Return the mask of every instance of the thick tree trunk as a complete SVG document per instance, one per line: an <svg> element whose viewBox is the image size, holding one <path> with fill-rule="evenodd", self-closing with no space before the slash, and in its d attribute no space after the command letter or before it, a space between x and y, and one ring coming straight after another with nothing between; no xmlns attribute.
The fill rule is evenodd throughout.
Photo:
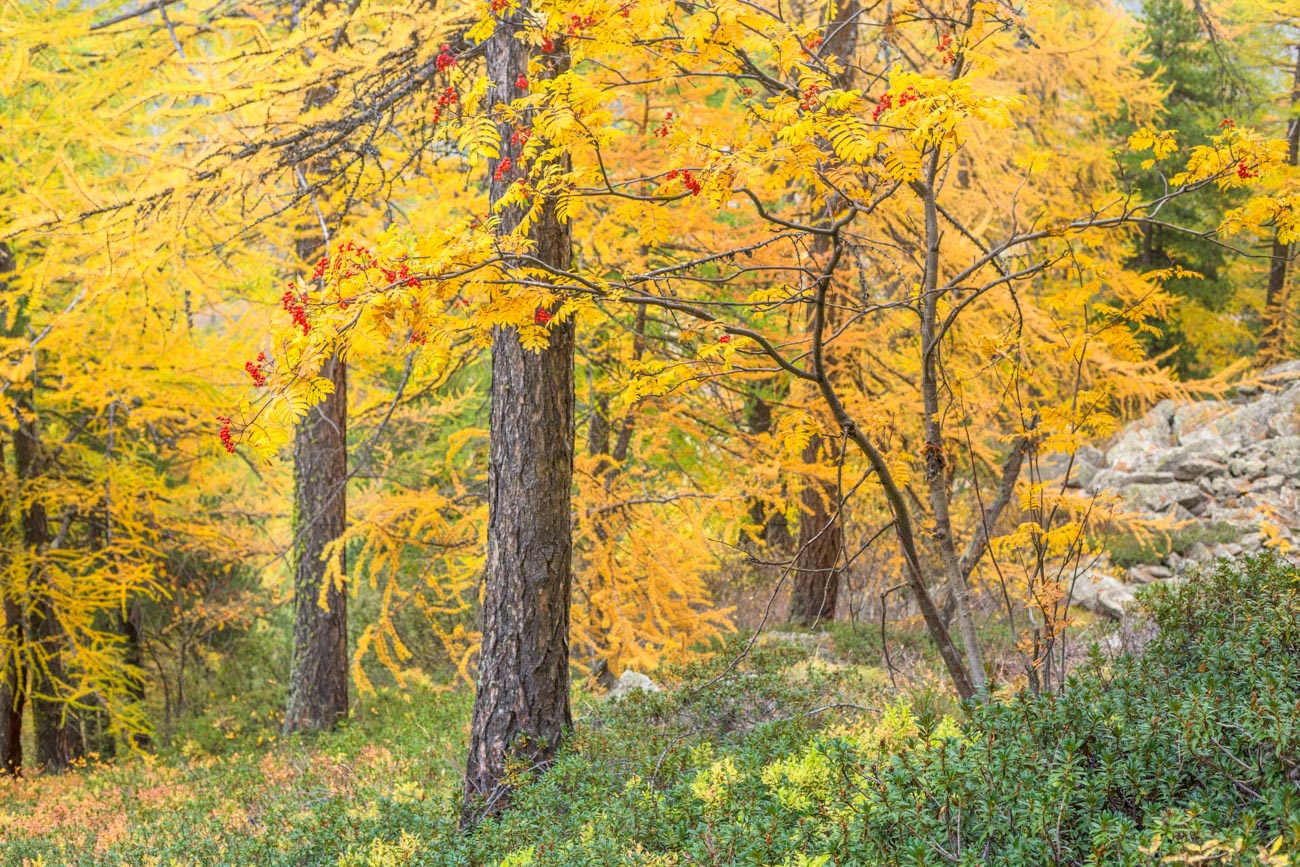
<svg viewBox="0 0 1300 867"><path fill-rule="evenodd" d="M345 363L333 357L321 372L335 384L333 394L312 409L296 429L294 450L295 506L294 532L295 616L288 708L285 719L285 732L328 729L348 714L347 610L345 589L336 582L325 578L327 563L321 558L327 546L344 533L346 520L347 444L347 387Z"/></svg>
<svg viewBox="0 0 1300 867"><path fill-rule="evenodd" d="M799 540L789 617L792 623L809 627L835 619L840 573L839 565L843 543L843 521L838 509L839 493L835 486L815 479L805 487L801 494L801 514ZM813 464L819 460L821 451L821 437L814 437L803 454L804 463Z"/></svg>
<svg viewBox="0 0 1300 867"><path fill-rule="evenodd" d="M1271 260L1266 291L1264 328L1261 343L1261 357L1265 364L1273 363L1282 359L1287 353L1287 318L1286 289L1291 244L1282 244L1276 232L1271 249ZM1300 165L1300 116L1294 115L1300 106L1300 45L1297 45L1290 104L1292 113L1287 132L1289 165Z"/></svg>
<svg viewBox="0 0 1300 867"><path fill-rule="evenodd" d="M26 634L38 663L33 666L30 695L37 763L48 772L63 772L84 753L80 730L66 702L62 700L67 688L64 666L66 639L52 603L44 591L45 581L40 559L51 542L45 503L32 495L31 489L44 471L40 448L39 427L30 393L20 393L16 398L20 416L14 435L15 467L19 483L23 540L25 548L35 561L29 583L30 601Z"/></svg>
<svg viewBox="0 0 1300 867"><path fill-rule="evenodd" d="M470 825L505 808L509 802L511 769L533 770L549 765L571 723L568 662L571 573L570 509L574 439L574 327L571 319L551 325L548 347L540 352L524 351L515 330L498 329L494 336L491 392L488 549L482 615L482 638L467 771L463 824ZM494 85L486 104L508 103L517 93L515 81L528 73L529 47L519 37L528 8L506 15L486 45L487 73ZM569 229L555 217L553 201L530 231L537 257L554 268L567 269L571 261ZM491 202L498 202L513 179L508 173L491 181ZM519 154L510 145L510 126L499 127L505 157L518 162ZM516 228L522 214L513 207L502 214L502 232Z"/></svg>

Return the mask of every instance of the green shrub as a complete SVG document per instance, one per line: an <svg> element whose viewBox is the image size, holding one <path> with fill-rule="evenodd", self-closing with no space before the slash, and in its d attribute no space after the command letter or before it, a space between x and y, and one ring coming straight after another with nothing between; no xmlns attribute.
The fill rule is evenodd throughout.
<svg viewBox="0 0 1300 867"><path fill-rule="evenodd" d="M1022 695L972 708L960 726L947 717L926 727L902 704L870 722L843 722L812 733L805 718L761 725L743 734L675 746L651 738L582 738L554 770L522 796L516 811L481 830L455 857L486 864L508 856L554 865L677 864L1004 864L1148 864L1168 856L1227 863L1253 863L1300 844L1300 578L1292 566L1263 558L1226 566L1194 583L1151 591L1144 604L1161 631L1142 655L1108 663L1098 654L1055 695ZM673 698L657 698L644 707L668 708Z"/></svg>
<svg viewBox="0 0 1300 867"><path fill-rule="evenodd" d="M321 738L186 762L124 763L79 776L20 784L0 811L0 863L18 865L255 864L276 867L462 867L685 865L1028 865L1198 863L1277 863L1300 843L1300 572L1274 558L1228 565L1181 586L1152 589L1142 601L1159 630L1140 656L1108 661L1098 652L1052 696L1017 695L959 708L930 694L890 695L877 672L818 664L793 647L720 647L712 660L656 673L669 689L613 702L578 696L576 729L555 765L515 794L512 810L466 835L456 830L469 691L386 694L365 702L348 726Z"/></svg>
<svg viewBox="0 0 1300 867"><path fill-rule="evenodd" d="M1240 528L1225 522L1197 523L1165 533L1158 533L1146 538L1140 538L1130 533L1108 535L1097 540L1109 555L1112 563L1121 568L1127 568L1137 565L1156 564L1165 560L1171 553L1185 556L1197 542L1210 547L1223 543L1235 542L1243 534Z"/></svg>

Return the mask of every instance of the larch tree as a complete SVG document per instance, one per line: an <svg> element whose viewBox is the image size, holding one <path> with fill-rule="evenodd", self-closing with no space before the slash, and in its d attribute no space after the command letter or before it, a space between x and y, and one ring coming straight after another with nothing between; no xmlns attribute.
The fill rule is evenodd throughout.
<svg viewBox="0 0 1300 867"><path fill-rule="evenodd" d="M545 348L527 347L515 329L499 328L493 333L487 555L482 608L482 633L466 779L466 822L499 812L509 804L512 770L543 767L554 758L571 723L569 688L569 619L572 578L571 500L574 452L574 358L575 322L539 304L534 315L537 324L550 324ZM507 275L517 268L521 280L530 271L567 271L571 265L570 232L556 211L555 199L545 197L538 214L520 202L501 203L520 182L514 164L526 162L516 132L531 127L532 114L506 112L496 121L501 150L493 166L490 200L498 214L500 232L515 233L529 216L530 226L516 235L522 246L505 250ZM534 52L525 38L529 10L526 4L501 14L485 44L489 105L507 106L523 91L564 71L563 48L530 65ZM567 159L553 157L557 169L568 170Z"/></svg>

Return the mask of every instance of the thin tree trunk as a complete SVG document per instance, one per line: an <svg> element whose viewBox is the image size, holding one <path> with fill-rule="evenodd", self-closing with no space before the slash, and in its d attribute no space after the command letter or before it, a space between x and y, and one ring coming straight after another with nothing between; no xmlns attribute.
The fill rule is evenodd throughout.
<svg viewBox="0 0 1300 867"><path fill-rule="evenodd" d="M1286 288L1291 245L1280 242L1280 229L1275 234L1271 250L1271 261L1266 292L1264 329L1261 341L1261 356L1266 365L1280 360L1287 354L1287 318ZM1291 166L1300 165L1300 116L1295 115L1300 106L1300 45L1297 46L1290 105L1292 116L1287 130L1288 160Z"/></svg>
<svg viewBox="0 0 1300 867"><path fill-rule="evenodd" d="M534 770L551 763L571 722L568 661L570 593L572 580L570 515L574 438L574 325L570 319L551 323L548 348L536 353L523 349L516 331L498 328L494 334L491 393L488 551L482 614L482 639L465 786L464 825L470 825L507 807L510 799L509 767ZM486 45L487 76L494 83L486 104L507 103L517 94L516 81L528 74L529 46L519 38L529 8L527 3L502 19ZM548 202L530 232L537 257L554 268L567 269L571 262L569 228L555 217L554 202ZM490 201L497 203L515 178L504 172L491 182ZM510 145L511 127L499 124L503 160L520 156ZM511 232L519 223L522 211L512 207L502 213L501 232ZM562 47L550 57L557 63Z"/></svg>
<svg viewBox="0 0 1300 867"><path fill-rule="evenodd" d="M838 504L839 492L831 486L813 482L801 494L801 516L796 562L796 575L792 589L790 621L810 627L818 622L834 620L841 572L839 564L844 533L842 515L828 504ZM834 10L825 23L822 52L840 58L846 65L852 62L857 43L859 0L847 0L827 7ZM822 455L820 438L815 438L803 454L804 463L811 465L819 462ZM847 68L836 77L835 85L845 88L852 86L852 68ZM829 237L817 236L813 242L814 253L825 254L829 252ZM836 217L836 204L832 202L826 206L825 223L833 223Z"/></svg>
<svg viewBox="0 0 1300 867"><path fill-rule="evenodd" d="M922 286L920 336L922 371L921 389L924 407L924 454L925 472L934 522L934 537L943 563L964 652L966 669L972 686L977 693L985 693L987 686L982 650L975 627L966 578L962 571L954 540L950 513L949 456L944 444L939 401L940 353L938 323L940 241L941 237L938 222L937 193L938 156L931 157L922 192L925 215L926 255Z"/></svg>
<svg viewBox="0 0 1300 867"><path fill-rule="evenodd" d="M0 647L3 656L0 660L0 767L5 774L16 775L20 772L23 760L22 739L23 713L27 698L28 676L25 663L26 655L26 634L22 608L15 588L6 582L0 588L0 593L3 597L3 636ZM0 242L0 278L16 269L16 260L10 247ZM0 527L9 528L10 514L7 500L0 518ZM6 466L2 441L0 441L0 470ZM0 289L8 293L8 283L0 279ZM6 548L11 551L13 540L6 538ZM10 311L0 309L0 313L12 315Z"/></svg>
<svg viewBox="0 0 1300 867"><path fill-rule="evenodd" d="M334 383L334 392L311 410L296 430L294 448L295 512L294 528L295 616L288 708L285 720L285 732L328 729L347 716L348 708L347 610L345 589L338 582L326 578L327 563L322 557L327 546L344 534L346 522L347 446L347 384L345 364L335 356L326 363L321 373Z"/></svg>

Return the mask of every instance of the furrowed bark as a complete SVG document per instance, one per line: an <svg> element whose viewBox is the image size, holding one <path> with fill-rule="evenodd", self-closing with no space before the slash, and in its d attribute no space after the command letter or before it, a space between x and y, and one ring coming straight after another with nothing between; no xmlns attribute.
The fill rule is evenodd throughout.
<svg viewBox="0 0 1300 867"><path fill-rule="evenodd" d="M496 329L492 355L488 548L482 614L482 637L461 825L469 826L506 808L517 776L543 768L553 760L571 722L568 667L570 591L572 582L570 517L574 438L574 325L570 320L551 323L548 347L538 353L524 350L514 329ZM502 18L486 44L487 75L493 84L487 105L507 104L518 92L515 81L528 74L529 46L518 38L529 10L527 4ZM569 228L556 218L553 201L546 202L541 218L529 229L535 256L553 268L567 270L571 261ZM502 155L488 167L494 172L489 195L494 206L514 181L513 171L494 177L502 159L519 160L518 148L510 145L511 125L498 123ZM502 233L514 230L523 215L518 207L502 211ZM559 63L562 49L549 57Z"/></svg>
<svg viewBox="0 0 1300 867"><path fill-rule="evenodd" d="M347 609L345 587L325 576L327 564L321 557L329 544L344 534L346 523L347 441L347 383L345 363L336 357L328 360L321 373L334 383L334 392L311 410L296 430L294 448L295 510L293 551L295 612L293 651L285 732L329 729L348 714Z"/></svg>

